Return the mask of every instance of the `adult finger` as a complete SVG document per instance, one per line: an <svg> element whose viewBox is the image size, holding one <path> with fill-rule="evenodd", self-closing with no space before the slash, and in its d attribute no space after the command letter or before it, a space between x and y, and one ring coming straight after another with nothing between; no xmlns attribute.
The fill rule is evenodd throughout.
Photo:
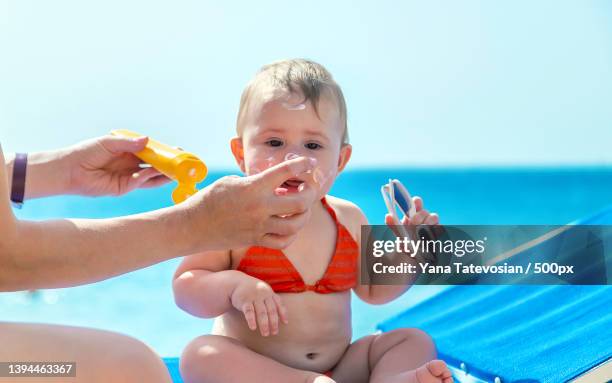
<svg viewBox="0 0 612 383"><path fill-rule="evenodd" d="M140 187L147 187L158 186L167 183L171 181L171 179L156 169L152 167L148 166L149 167L144 167L138 172L140 177L146 174L146 179ZM146 172L143 171L149 169L151 169Z"/></svg>
<svg viewBox="0 0 612 383"><path fill-rule="evenodd" d="M292 235L297 233L304 225L310 217L310 211L307 212L296 214L286 217L281 217L273 216L268 218L264 224L264 229L266 233L281 235Z"/></svg>
<svg viewBox="0 0 612 383"><path fill-rule="evenodd" d="M151 178L141 185L141 188L149 188L158 187L168 183L172 180L170 179L164 175L158 175Z"/></svg>
<svg viewBox="0 0 612 383"><path fill-rule="evenodd" d="M111 153L116 154L125 153L123 152L133 153L138 152L144 149L148 141L148 137L144 136L139 137L135 138L131 138L109 135L99 138L99 143L107 150Z"/></svg>
<svg viewBox="0 0 612 383"><path fill-rule="evenodd" d="M254 306L252 302L248 302L250 303L245 303L242 307L242 311L244 315L250 330L256 330L257 328L257 324Z"/></svg>
<svg viewBox="0 0 612 383"><path fill-rule="evenodd" d="M273 298L269 297L264 300L264 303L266 307L268 314L270 329L271 334L274 335L278 334L279 330L279 318L276 305Z"/></svg>
<svg viewBox="0 0 612 383"><path fill-rule="evenodd" d="M268 197L267 202L268 213L271 215L284 216L292 215L306 212L313 204L315 200L315 191L311 188L307 187L300 192L283 195L273 195Z"/></svg>
<svg viewBox="0 0 612 383"><path fill-rule="evenodd" d="M275 189L287 180L313 170L316 165L316 160L305 157L301 157L286 161L269 168L262 172L252 176L255 182L265 187L271 191Z"/></svg>
<svg viewBox="0 0 612 383"><path fill-rule="evenodd" d="M164 176L156 176L146 181L146 182L139 186L139 188L143 189L147 189L159 187L164 185L170 182L171 180Z"/></svg>
<svg viewBox="0 0 612 383"><path fill-rule="evenodd" d="M262 336L269 336L269 321L268 316L267 309L263 301L258 300L254 302L255 311L259 329Z"/></svg>
<svg viewBox="0 0 612 383"><path fill-rule="evenodd" d="M160 174L155 168L150 167L148 168L144 168L132 174L128 181L127 185L127 189L130 191L143 186L147 182L152 179L160 175Z"/></svg>
<svg viewBox="0 0 612 383"><path fill-rule="evenodd" d="M260 240L258 241L257 245L270 248L281 249L285 248L291 244L295 240L297 236L296 234L292 235L280 235L268 233L262 236Z"/></svg>

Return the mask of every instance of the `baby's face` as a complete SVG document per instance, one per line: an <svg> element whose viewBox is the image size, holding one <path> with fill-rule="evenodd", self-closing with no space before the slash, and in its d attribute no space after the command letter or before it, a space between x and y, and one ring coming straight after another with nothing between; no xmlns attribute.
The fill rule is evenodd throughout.
<svg viewBox="0 0 612 383"><path fill-rule="evenodd" d="M296 95L263 102L252 99L250 110L244 121L243 136L232 139L232 151L242 171L249 175L255 174L295 156L311 157L317 159L317 168L309 175L299 177L284 184L284 188L297 190L302 182L319 190L319 199L329 191L337 175L347 163L351 153L350 145L342 145L343 128L338 109L334 102L322 95L318 107L318 116L310 102L301 104L301 97Z"/></svg>

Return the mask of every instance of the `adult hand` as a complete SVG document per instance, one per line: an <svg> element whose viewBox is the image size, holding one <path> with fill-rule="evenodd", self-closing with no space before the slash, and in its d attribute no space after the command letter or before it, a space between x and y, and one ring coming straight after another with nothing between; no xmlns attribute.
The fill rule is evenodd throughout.
<svg viewBox="0 0 612 383"><path fill-rule="evenodd" d="M63 150L62 161L66 170L67 180L66 193L90 196L121 195L138 188L146 188L159 186L169 182L168 178L152 167L140 168L141 161L133 154L144 149L148 140L147 136L133 139L108 135L85 141Z"/></svg>
<svg viewBox="0 0 612 383"><path fill-rule="evenodd" d="M274 191L287 180L312 170L316 164L312 159L301 157L279 164L253 176L245 177L231 176L223 177L183 202L191 217L193 235L206 240L206 245L196 243L194 248L224 249L237 248L254 245L276 248L284 248L294 240L297 233L307 221L310 215L310 209L317 195L317 191L307 185L301 192L279 195ZM198 228L207 228L207 232L198 233Z"/></svg>

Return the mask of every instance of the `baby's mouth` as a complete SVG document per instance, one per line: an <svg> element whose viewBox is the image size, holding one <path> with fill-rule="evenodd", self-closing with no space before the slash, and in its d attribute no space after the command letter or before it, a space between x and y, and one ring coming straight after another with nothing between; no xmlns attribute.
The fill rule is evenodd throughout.
<svg viewBox="0 0 612 383"><path fill-rule="evenodd" d="M300 191L303 186L304 182L303 180L295 179L290 179L286 181L285 181L280 187L287 190L289 192L295 192Z"/></svg>

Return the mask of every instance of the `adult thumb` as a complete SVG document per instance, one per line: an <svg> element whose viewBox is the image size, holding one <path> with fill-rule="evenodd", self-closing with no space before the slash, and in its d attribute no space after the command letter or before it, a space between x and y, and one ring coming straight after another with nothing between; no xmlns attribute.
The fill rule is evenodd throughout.
<svg viewBox="0 0 612 383"><path fill-rule="evenodd" d="M106 149L112 153L117 154L126 152L131 153L139 152L144 149L148 141L148 136L143 136L135 138L122 137L110 135L108 135L100 138L100 142Z"/></svg>

